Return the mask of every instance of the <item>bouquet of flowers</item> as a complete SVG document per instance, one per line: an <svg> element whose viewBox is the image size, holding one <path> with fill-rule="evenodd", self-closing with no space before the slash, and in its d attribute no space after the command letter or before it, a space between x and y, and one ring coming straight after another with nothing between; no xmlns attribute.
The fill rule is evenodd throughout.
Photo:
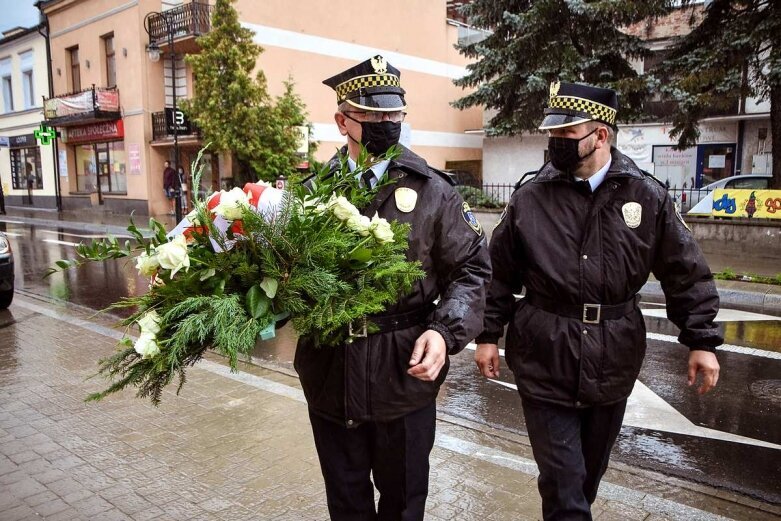
<svg viewBox="0 0 781 521"><path fill-rule="evenodd" d="M164 388L178 375L180 390L185 381L185 370L200 360L208 348L227 357L234 372L240 355L250 353L258 339L271 338L279 320L289 319L298 334L311 336L325 348L350 339L348 324L384 310L424 276L419 263L406 260L408 225L360 215L359 209L369 204L375 190L361 188L356 178L369 167L366 155L359 158L357 171L350 173L345 156L341 158L341 169L331 176L326 166L305 184L293 182L286 192L258 183L213 194L205 199L193 198L193 211L169 234L158 221L150 219L151 237L145 237L132 221L127 229L133 239L121 243L114 237L77 246L77 258L58 261L50 273L89 262L134 257L138 271L151 279L148 293L123 299L107 309L131 308L132 314L121 323L127 328L136 325L141 329L136 342L125 336L116 354L100 361L99 373L113 380L107 389L87 397L94 401L130 386L137 387L137 397L148 397L158 405ZM392 149L382 160L399 153ZM195 186L199 185L200 172L196 173ZM192 171L198 171L199 156Z"/></svg>

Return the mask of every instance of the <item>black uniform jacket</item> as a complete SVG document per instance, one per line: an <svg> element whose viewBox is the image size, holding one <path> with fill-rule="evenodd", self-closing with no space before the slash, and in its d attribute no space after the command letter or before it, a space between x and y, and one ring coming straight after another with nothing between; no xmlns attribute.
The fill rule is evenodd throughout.
<svg viewBox="0 0 781 521"><path fill-rule="evenodd" d="M421 315L419 324L409 328L375 334L335 347L315 346L309 338L299 338L294 362L309 406L317 414L353 427L363 421L389 421L421 408L434 400L448 370L448 361L434 382L424 382L407 374L410 356L416 340L426 329L434 329L443 335L450 355L458 352L482 330L485 292L490 276L490 265L487 244L482 230L468 223L471 213L466 213L463 200L443 174L431 169L423 159L404 147L402 154L390 164L385 174L397 181L380 188L374 200L362 213L372 217L377 211L382 218L411 224L407 257L421 262L426 275L411 292L385 311L384 315L395 315L427 307L439 298L434 310ZM405 213L398 208L394 193L400 187L406 187L418 193L414 209ZM334 169L338 169L338 162L332 162Z"/></svg>
<svg viewBox="0 0 781 521"><path fill-rule="evenodd" d="M592 324L539 309L524 299L516 301L512 294L529 293L553 303L580 305L585 303L618 304L632 301L652 272L659 279L666 297L668 317L680 328L679 341L692 349L712 350L723 341L715 322L719 300L714 281L702 253L686 225L682 222L666 190L654 178L638 169L633 161L613 148L611 165L603 183L589 196L576 190L572 177L546 163L534 180L516 189L503 216L492 235L490 247L493 277L488 293L484 331L477 342L496 343L509 320L504 358L514 374L521 397L575 407L616 402L630 395L646 350L646 331L642 314L637 307L625 316Z"/></svg>

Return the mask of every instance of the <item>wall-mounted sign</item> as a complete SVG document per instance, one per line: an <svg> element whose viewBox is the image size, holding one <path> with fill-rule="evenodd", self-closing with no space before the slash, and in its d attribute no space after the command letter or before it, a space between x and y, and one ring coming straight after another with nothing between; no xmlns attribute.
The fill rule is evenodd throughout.
<svg viewBox="0 0 781 521"><path fill-rule="evenodd" d="M139 144L128 144L127 146L129 167L129 173L132 175L137 175L141 173L141 148Z"/></svg>
<svg viewBox="0 0 781 521"><path fill-rule="evenodd" d="M53 128L46 125L42 122L39 128L34 131L34 136L42 145L46 146L50 145L55 140L59 133Z"/></svg>
<svg viewBox="0 0 781 521"><path fill-rule="evenodd" d="M781 219L781 190L717 189L713 193L713 206L712 215L722 217L740 217L774 219Z"/></svg>
<svg viewBox="0 0 781 521"><path fill-rule="evenodd" d="M175 130L177 134L183 135L192 133L191 124L185 113L178 109L175 114L173 108L165 108L165 113L167 129L167 134L173 134Z"/></svg>
<svg viewBox="0 0 781 521"><path fill-rule="evenodd" d="M69 144L77 144L116 140L124 137L124 130L122 120L116 120L75 127L67 127L63 136L63 141Z"/></svg>
<svg viewBox="0 0 781 521"><path fill-rule="evenodd" d="M21 135L17 136L9 136L9 148L21 148L37 146L36 138L34 134L30 132L30 134Z"/></svg>

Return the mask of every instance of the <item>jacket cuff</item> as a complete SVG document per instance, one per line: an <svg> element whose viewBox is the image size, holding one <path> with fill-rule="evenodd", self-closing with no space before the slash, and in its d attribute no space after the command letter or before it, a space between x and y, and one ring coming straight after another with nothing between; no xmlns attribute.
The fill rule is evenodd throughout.
<svg viewBox="0 0 781 521"><path fill-rule="evenodd" d="M494 344L498 344L500 338L500 335L493 334L485 332L475 338L475 343L479 344L483 343Z"/></svg>
<svg viewBox="0 0 781 521"><path fill-rule="evenodd" d="M445 341L447 352L449 354L453 354L457 350L457 346L453 335L447 327L443 324L439 322L431 322L427 324L426 329L432 330L440 333Z"/></svg>
<svg viewBox="0 0 781 521"><path fill-rule="evenodd" d="M695 347L691 346L686 346L688 347L690 352L692 351L696 351L700 350L708 352L715 353L717 351L715 347L707 346L697 346Z"/></svg>

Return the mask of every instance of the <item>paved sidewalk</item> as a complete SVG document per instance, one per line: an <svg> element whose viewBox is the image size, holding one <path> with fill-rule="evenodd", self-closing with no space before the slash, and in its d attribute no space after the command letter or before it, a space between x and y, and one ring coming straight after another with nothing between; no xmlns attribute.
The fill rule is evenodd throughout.
<svg viewBox="0 0 781 521"><path fill-rule="evenodd" d="M85 380L95 371L95 360L111 353L120 334L105 322L76 307L53 304L19 294L8 312L0 313L0 488L0 521L35 520L327 520L324 490L310 431L306 408L296 377L256 366L244 366L244 373L230 374L220 358L212 357L193 368L180 396L167 391L158 409L126 392L97 403L84 404L83 397L103 386L103 380ZM436 444L432 454L431 491L427 505L427 520L528 520L541 518L533 465L527 439L440 416ZM722 519L761 520L777 519L781 509L742 497L616 465L609 470L594 509L596 520Z"/></svg>

